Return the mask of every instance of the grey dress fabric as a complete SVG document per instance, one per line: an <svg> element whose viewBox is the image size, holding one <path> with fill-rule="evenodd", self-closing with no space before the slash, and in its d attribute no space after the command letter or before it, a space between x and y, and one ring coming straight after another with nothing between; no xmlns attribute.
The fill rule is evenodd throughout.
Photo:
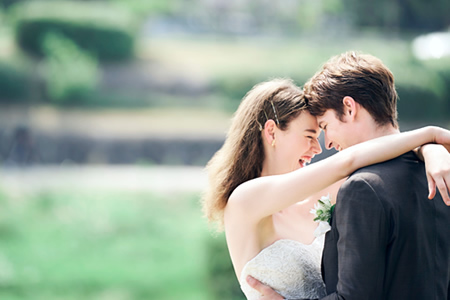
<svg viewBox="0 0 450 300"><path fill-rule="evenodd" d="M250 300L259 299L260 293L249 286L246 281L246 277L250 275L273 288L286 299L298 299L302 298L311 299L326 296L325 286L322 280L320 266L324 240L324 234L320 237L315 239L312 244L306 245L296 241L284 239L277 241L263 250L254 258L245 265L241 274L240 280L241 288L246 296Z"/></svg>

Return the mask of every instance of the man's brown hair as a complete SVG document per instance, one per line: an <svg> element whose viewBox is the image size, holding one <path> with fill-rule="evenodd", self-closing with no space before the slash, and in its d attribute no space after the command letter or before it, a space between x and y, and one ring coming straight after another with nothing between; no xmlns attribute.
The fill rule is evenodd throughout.
<svg viewBox="0 0 450 300"><path fill-rule="evenodd" d="M336 113L337 118L342 120L343 110L343 98L347 96L351 97L368 111L378 125L382 126L390 124L398 129L397 116L397 100L398 96L395 88L394 77L391 71L383 64L381 60L371 55L352 52L347 52L331 58L328 62L323 65L322 69L311 78L304 86L305 97L309 105L309 110L312 115L316 116L320 116L324 114L326 110L333 109Z"/></svg>

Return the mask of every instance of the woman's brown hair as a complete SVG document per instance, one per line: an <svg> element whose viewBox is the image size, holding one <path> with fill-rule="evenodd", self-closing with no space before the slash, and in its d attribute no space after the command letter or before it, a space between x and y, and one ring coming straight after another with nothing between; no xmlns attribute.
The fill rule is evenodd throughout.
<svg viewBox="0 0 450 300"><path fill-rule="evenodd" d="M244 97L233 117L232 123L223 146L212 158L208 163L206 167L208 173L209 185L203 197L203 211L209 221L216 222L221 230L223 225L223 212L229 198L234 189L242 183L260 176L265 156L261 132L267 120L273 119L281 130L286 130L290 121L297 117L306 106L302 90L289 79L274 79L255 85Z"/></svg>

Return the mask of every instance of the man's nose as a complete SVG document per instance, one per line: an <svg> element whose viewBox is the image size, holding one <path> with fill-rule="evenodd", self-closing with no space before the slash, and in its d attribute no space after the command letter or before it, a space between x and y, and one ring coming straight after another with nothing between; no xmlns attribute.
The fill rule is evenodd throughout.
<svg viewBox="0 0 450 300"><path fill-rule="evenodd" d="M333 145L333 144L328 138L326 134L325 135L324 139L325 141L325 148L328 150L332 149Z"/></svg>

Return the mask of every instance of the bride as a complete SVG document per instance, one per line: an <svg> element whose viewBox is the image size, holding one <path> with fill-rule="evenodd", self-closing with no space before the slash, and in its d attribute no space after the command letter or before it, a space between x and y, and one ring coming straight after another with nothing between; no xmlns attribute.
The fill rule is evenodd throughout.
<svg viewBox="0 0 450 300"><path fill-rule="evenodd" d="M437 134L445 135L445 139L450 139L449 132L435 127L387 136L353 146L317 163L307 166L314 156L322 152L318 139L320 131L316 118L308 112L302 90L287 79L276 79L256 85L245 96L235 114L224 145L208 163L209 185L203 200L204 212L210 221L217 222L220 228L225 230L227 244L236 275L247 299L258 299L261 295L246 283L248 274L271 287L286 299L318 298L326 295L320 272L320 264L324 237L315 237L314 232L318 226L310 212L321 196L329 194L332 201L344 179L358 168L391 159L427 143L434 142ZM435 161L443 157L432 157L425 151L425 162Z"/></svg>

